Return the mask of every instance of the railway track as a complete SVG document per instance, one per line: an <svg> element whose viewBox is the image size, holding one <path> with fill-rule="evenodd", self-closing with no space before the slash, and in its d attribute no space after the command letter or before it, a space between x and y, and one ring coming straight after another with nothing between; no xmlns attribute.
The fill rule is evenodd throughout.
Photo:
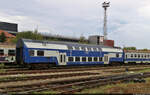
<svg viewBox="0 0 150 95"><path fill-rule="evenodd" d="M29 93L36 92L47 91L51 90L58 91L58 93L64 94L69 93L73 93L78 92L86 88L92 88L98 86L107 85L105 84L115 83L119 81L123 82L124 80L141 77L150 77L150 73L143 73L143 75L139 74L125 75L120 75L108 76L102 77L101 75L97 75L101 73L81 72L74 72L75 71L80 71L99 70L103 70L103 71L108 69L108 72L112 72L117 73L118 71L118 75L121 72L125 72L125 67L129 68L129 71L136 71L141 70L146 68L150 68L149 65L140 65L136 66L128 66L106 67L91 67L71 68L55 68L43 70L26 70L20 71L22 70L17 71L13 71L2 73L0 73L1 76L11 75L24 74L32 74L51 73L55 73L52 75L47 75L27 76L22 78L14 77L10 77L7 79L0 79L0 83L15 82L21 81L23 82L33 80L38 80L55 79L71 77L78 76L84 76L93 75L92 77L67 80L57 81L43 83L39 83L17 86L19 85L15 85L6 87L0 87L0 93L19 93L17 92L24 93ZM73 72L75 73L65 74L55 74L57 73L55 72Z"/></svg>
<svg viewBox="0 0 150 95"><path fill-rule="evenodd" d="M80 92L82 90L86 88L92 88L98 86L102 86L108 84L117 83L119 80L119 82L123 82L130 79L130 80L136 78L143 78L150 77L150 73L148 71L147 73L129 74L130 75L126 74L117 75L109 76L104 76L106 77L98 76L86 78L77 79L71 80L67 80L57 81L49 83L41 83L33 85L18 86L14 86L10 87L7 88L7 91L0 92L2 93L13 92L18 93L16 92L23 93L27 93L38 92L51 90L58 91L58 93L65 94ZM1 87L0 89L2 89Z"/></svg>
<svg viewBox="0 0 150 95"><path fill-rule="evenodd" d="M59 74L55 74L43 75L31 76L19 77L17 76L13 77L3 78L1 79L0 77L0 83L9 82L26 81L29 80L36 80L47 79L51 79L56 78L54 79L59 78L68 77L77 76L92 75L97 75L101 73L97 73L85 72L78 72L76 73L71 73Z"/></svg>
<svg viewBox="0 0 150 95"><path fill-rule="evenodd" d="M76 68L78 67L74 68L73 67L71 68L55 68L43 70L29 70L25 69L19 70L14 71L16 70L12 71L7 71L6 69L6 72L0 73L1 77L3 75L7 75L22 74L29 74L44 73L50 73L61 72L65 72L80 71L95 70L102 70L106 69L104 70L112 69L116 69L127 68L131 69L129 68L135 68L133 67L138 68L143 68L146 67L148 68L147 64L146 66L143 66L141 67L141 64L140 66L136 65L138 66L124 66L110 67L86 67ZM150 64L149 67L150 69Z"/></svg>

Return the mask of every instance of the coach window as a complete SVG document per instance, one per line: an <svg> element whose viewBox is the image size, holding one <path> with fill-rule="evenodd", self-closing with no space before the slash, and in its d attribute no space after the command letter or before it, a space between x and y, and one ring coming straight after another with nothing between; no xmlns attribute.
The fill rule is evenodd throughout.
<svg viewBox="0 0 150 95"><path fill-rule="evenodd" d="M8 55L13 56L15 56L15 50L8 50Z"/></svg>
<svg viewBox="0 0 150 95"><path fill-rule="evenodd" d="M73 62L73 57L69 57L68 61Z"/></svg>
<svg viewBox="0 0 150 95"><path fill-rule="evenodd" d="M44 51L37 51L37 56L44 56Z"/></svg>
<svg viewBox="0 0 150 95"><path fill-rule="evenodd" d="M0 55L4 55L4 50L2 49L0 49Z"/></svg>
<svg viewBox="0 0 150 95"><path fill-rule="evenodd" d="M79 46L79 50L82 50L81 46L80 48Z"/></svg>
<svg viewBox="0 0 150 95"><path fill-rule="evenodd" d="M133 56L133 54L131 54L131 59Z"/></svg>
<svg viewBox="0 0 150 95"><path fill-rule="evenodd" d="M85 51L88 51L88 49L89 48L85 47Z"/></svg>
<svg viewBox="0 0 150 95"><path fill-rule="evenodd" d="M93 48L93 51L97 51L97 49L95 48Z"/></svg>
<svg viewBox="0 0 150 95"><path fill-rule="evenodd" d="M98 52L99 50L99 48L95 48L97 49Z"/></svg>
<svg viewBox="0 0 150 95"><path fill-rule="evenodd" d="M137 56L135 53L134 57L136 58Z"/></svg>
<svg viewBox="0 0 150 95"><path fill-rule="evenodd" d="M102 57L99 57L99 61L102 61Z"/></svg>
<svg viewBox="0 0 150 95"><path fill-rule="evenodd" d="M140 58L140 54L138 54L138 58Z"/></svg>
<svg viewBox="0 0 150 95"><path fill-rule="evenodd" d="M88 61L91 62L92 61L92 57L88 57Z"/></svg>
<svg viewBox="0 0 150 95"><path fill-rule="evenodd" d="M75 50L75 48L76 47L72 46L72 49Z"/></svg>
<svg viewBox="0 0 150 95"><path fill-rule="evenodd" d="M95 62L99 60L98 59L97 57L94 57L94 60Z"/></svg>
<svg viewBox="0 0 150 95"><path fill-rule="evenodd" d="M85 62L86 62L86 57L82 57L82 61Z"/></svg>
<svg viewBox="0 0 150 95"><path fill-rule="evenodd" d="M116 57L119 58L119 53L118 54L117 52Z"/></svg>
<svg viewBox="0 0 150 95"><path fill-rule="evenodd" d="M147 55L147 59L149 57L148 53Z"/></svg>
<svg viewBox="0 0 150 95"><path fill-rule="evenodd" d="M94 51L93 47L92 49L91 47L91 51Z"/></svg>
<svg viewBox="0 0 150 95"><path fill-rule="evenodd" d="M75 61L80 61L80 57L75 57Z"/></svg>
<svg viewBox="0 0 150 95"><path fill-rule="evenodd" d="M76 45L75 50L80 50L78 46L77 47Z"/></svg>
<svg viewBox="0 0 150 95"><path fill-rule="evenodd" d="M82 49L82 50L86 51L86 48L85 47L81 47Z"/></svg>
<svg viewBox="0 0 150 95"><path fill-rule="evenodd" d="M143 59L143 54L141 56Z"/></svg>
<svg viewBox="0 0 150 95"><path fill-rule="evenodd" d="M145 53L145 57L146 59L146 55Z"/></svg>
<svg viewBox="0 0 150 95"><path fill-rule="evenodd" d="M30 56L34 56L34 50L29 50L29 54Z"/></svg>
<svg viewBox="0 0 150 95"><path fill-rule="evenodd" d="M88 47L88 51L91 51L91 49L92 48Z"/></svg>

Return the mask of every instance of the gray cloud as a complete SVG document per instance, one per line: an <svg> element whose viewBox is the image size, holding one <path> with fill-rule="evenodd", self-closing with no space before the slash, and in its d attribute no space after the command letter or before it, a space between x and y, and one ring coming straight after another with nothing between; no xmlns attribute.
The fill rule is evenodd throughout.
<svg viewBox="0 0 150 95"><path fill-rule="evenodd" d="M103 17L103 8L101 7L101 3L105 0L3 0L0 4L0 20L2 21L15 22L19 24L19 31L28 30L32 30L36 28L38 26L40 32L45 32L53 34L61 34L59 35L78 37L83 34L83 35L87 37L90 35L102 35ZM149 13L150 7L150 1L148 0L110 0L111 2L111 6L108 10L108 33L109 39L111 39L115 40L116 45L121 46L125 45L126 46L136 46L139 48L150 48L150 44L144 43L150 40L150 39L148 35L150 35L150 30L149 26L150 22L150 11Z"/></svg>

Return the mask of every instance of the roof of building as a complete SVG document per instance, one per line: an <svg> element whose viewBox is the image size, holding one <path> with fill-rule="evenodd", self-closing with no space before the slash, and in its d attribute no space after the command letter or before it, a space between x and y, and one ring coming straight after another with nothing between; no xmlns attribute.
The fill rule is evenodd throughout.
<svg viewBox="0 0 150 95"><path fill-rule="evenodd" d="M133 53L150 53L150 50L124 50L124 52Z"/></svg>
<svg viewBox="0 0 150 95"><path fill-rule="evenodd" d="M14 38L15 36L3 30L0 30L0 34L4 33L7 38Z"/></svg>

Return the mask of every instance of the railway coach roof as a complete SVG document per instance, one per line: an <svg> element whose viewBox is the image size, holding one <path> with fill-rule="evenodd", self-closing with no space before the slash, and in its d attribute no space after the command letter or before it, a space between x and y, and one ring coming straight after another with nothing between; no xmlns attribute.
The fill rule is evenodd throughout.
<svg viewBox="0 0 150 95"><path fill-rule="evenodd" d="M115 49L119 50L119 49L106 46L102 45L97 45L89 44L85 44L73 43L69 42L57 41L44 41L36 40L24 39L20 39L18 42L16 47L22 47L23 43L29 48L45 48L49 49L50 48L62 49L69 50L67 49L72 49L72 47L76 47L74 48L79 47L81 47L86 48L84 47L89 48L100 48L98 49L103 51L104 48L108 50L109 49L113 49L117 50Z"/></svg>

